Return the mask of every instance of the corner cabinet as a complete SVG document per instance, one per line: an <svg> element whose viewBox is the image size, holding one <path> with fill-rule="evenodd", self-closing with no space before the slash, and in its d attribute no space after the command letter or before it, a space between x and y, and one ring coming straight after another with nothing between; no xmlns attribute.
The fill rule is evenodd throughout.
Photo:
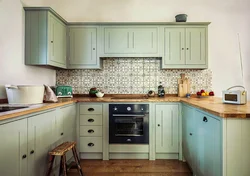
<svg viewBox="0 0 250 176"><path fill-rule="evenodd" d="M163 49L162 68L172 69L176 69L180 68L185 69L203 69L208 68L208 57L207 50L208 46L207 31L207 25L200 25L198 26L184 26L180 27L172 26L166 26L162 28L164 41L163 42Z"/></svg>
<svg viewBox="0 0 250 176"><path fill-rule="evenodd" d="M98 49L99 51L98 44L98 39L99 27L97 26L70 26L69 29L69 51L68 68L73 69L85 68L88 69L100 69L100 60L98 54Z"/></svg>
<svg viewBox="0 0 250 176"><path fill-rule="evenodd" d="M100 56L103 57L159 57L159 38L158 40L159 34L159 27L154 25L149 26L145 25L141 26L133 25L128 26L124 25L114 26L115 25L101 26L101 41Z"/></svg>
<svg viewBox="0 0 250 176"><path fill-rule="evenodd" d="M33 8L25 8L25 65L31 65L50 66L62 68L66 68L66 50L67 52L66 40L67 30L65 21L58 17L51 11L42 9L38 10Z"/></svg>
<svg viewBox="0 0 250 176"><path fill-rule="evenodd" d="M155 139L156 143L155 142L156 148L156 159L166 159L164 158L178 159L179 149L179 118L178 113L179 115L179 110L178 105L170 105L172 104L167 105L161 104L157 104L155 109L156 113L155 119L156 137Z"/></svg>

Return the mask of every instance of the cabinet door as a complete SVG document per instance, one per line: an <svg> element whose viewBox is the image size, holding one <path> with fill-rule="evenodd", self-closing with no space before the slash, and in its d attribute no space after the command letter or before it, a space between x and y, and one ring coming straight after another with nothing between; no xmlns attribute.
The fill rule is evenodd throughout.
<svg viewBox="0 0 250 176"><path fill-rule="evenodd" d="M182 109L183 109L182 127L182 134L183 146L182 144L183 149L183 153L184 157L192 169L194 172L195 170L195 155L196 151L195 138L196 133L195 132L196 126L196 122L194 118L194 114L195 110L187 106L183 105Z"/></svg>
<svg viewBox="0 0 250 176"><path fill-rule="evenodd" d="M221 162L220 141L219 143L220 137L220 121L197 111L196 113L197 121L198 119L197 126L197 139L196 143L197 147L197 165L196 167L197 175L202 176L220 176L221 174L221 170L222 166Z"/></svg>
<svg viewBox="0 0 250 176"><path fill-rule="evenodd" d="M28 118L28 165L28 175L32 176L36 175L37 176L42 176L46 174L47 165L48 161L48 152L52 150L52 145L54 142L54 135L55 137L54 131L54 127L56 114L55 111L45 113L41 114Z"/></svg>
<svg viewBox="0 0 250 176"><path fill-rule="evenodd" d="M185 64L185 28L164 28L164 53L163 64L166 65L181 65Z"/></svg>
<svg viewBox="0 0 250 176"><path fill-rule="evenodd" d="M206 42L206 28L186 28L186 64L198 64L196 65L202 64L206 64L207 59L206 58L206 47L207 49Z"/></svg>
<svg viewBox="0 0 250 176"><path fill-rule="evenodd" d="M128 27L104 27L104 54L120 54L131 53L132 51L131 45L130 42L130 35L131 29Z"/></svg>
<svg viewBox="0 0 250 176"><path fill-rule="evenodd" d="M26 176L27 174L27 159L28 155L27 150L27 119L22 119L24 120L20 120L6 124L2 125L0 125L0 139L1 143L0 148L0 175L7 176Z"/></svg>
<svg viewBox="0 0 250 176"><path fill-rule="evenodd" d="M48 47L49 55L49 61L50 65L58 66L66 68L66 25L62 22L59 19L49 12L48 14L49 22L49 26L48 24L49 30L48 29L49 38L48 43L49 49Z"/></svg>
<svg viewBox="0 0 250 176"><path fill-rule="evenodd" d="M132 30L130 34L132 39L131 38L132 43L131 44L132 52L136 54L157 54L158 50L158 28L156 27L140 27L136 28L132 28Z"/></svg>
<svg viewBox="0 0 250 176"><path fill-rule="evenodd" d="M69 31L70 31L70 41L69 48L70 46L69 53L70 51L69 66L71 68L94 68L99 66L99 60L97 56L97 27L70 27Z"/></svg>
<svg viewBox="0 0 250 176"><path fill-rule="evenodd" d="M177 153L179 152L178 143L179 142L178 135L178 105L156 105L156 152L159 153Z"/></svg>

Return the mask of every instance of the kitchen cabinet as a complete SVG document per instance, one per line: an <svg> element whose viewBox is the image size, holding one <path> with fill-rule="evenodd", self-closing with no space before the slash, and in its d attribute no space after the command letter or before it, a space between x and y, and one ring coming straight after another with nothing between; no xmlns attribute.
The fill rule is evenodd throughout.
<svg viewBox="0 0 250 176"><path fill-rule="evenodd" d="M28 160L27 158L29 154L27 148L27 119L22 119L24 120L19 120L9 123L1 125L0 126L0 139L1 143L0 148L0 175L11 176L26 176L28 172L27 168L28 166Z"/></svg>
<svg viewBox="0 0 250 176"><path fill-rule="evenodd" d="M46 10L41 9L39 10L32 8L25 7L25 65L33 65L50 66L62 68L66 68L66 53L67 49L66 42L66 23L60 18L55 15L52 11L45 9Z"/></svg>
<svg viewBox="0 0 250 176"><path fill-rule="evenodd" d="M197 135L196 142L195 142L197 146L196 157L196 169L197 175L202 176L221 176L222 174L222 166L221 139L221 135L220 131L221 127L220 125L220 121L210 116L199 111L195 111L195 115L197 119Z"/></svg>
<svg viewBox="0 0 250 176"><path fill-rule="evenodd" d="M95 69L99 69L100 67L100 60L98 54L98 49L99 51L98 44L98 31L99 27L97 26L70 26L69 29L69 53L68 68L74 69L78 68Z"/></svg>
<svg viewBox="0 0 250 176"><path fill-rule="evenodd" d="M195 170L196 166L195 153L196 155L196 146L195 142L196 136L196 121L194 117L194 109L188 106L184 105L182 107L183 116L182 117L182 139L183 155L185 159L193 170Z"/></svg>
<svg viewBox="0 0 250 176"><path fill-rule="evenodd" d="M143 57L141 56L150 57L159 57L158 30L158 26L135 26L137 25L129 26L123 25L115 26L109 25L111 26L102 26L101 28L102 34L101 47L102 45L101 52L101 57L137 57L135 56Z"/></svg>
<svg viewBox="0 0 250 176"><path fill-rule="evenodd" d="M178 115L179 110L178 105L163 105L157 104L156 107L156 114L155 118L156 130L156 153L179 153L179 136L178 138L179 130L178 132L179 120Z"/></svg>
<svg viewBox="0 0 250 176"><path fill-rule="evenodd" d="M196 68L204 69L208 67L207 48L208 44L207 33L207 25L201 26L190 27L186 26L180 27L167 26L163 28L164 40L164 44L162 63L162 68L167 68L171 69L178 68L188 69L192 68Z"/></svg>

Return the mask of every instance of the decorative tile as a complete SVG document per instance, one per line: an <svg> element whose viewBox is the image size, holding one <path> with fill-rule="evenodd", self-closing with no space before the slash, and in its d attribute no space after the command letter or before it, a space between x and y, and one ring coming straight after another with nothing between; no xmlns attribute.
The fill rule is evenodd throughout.
<svg viewBox="0 0 250 176"><path fill-rule="evenodd" d="M56 70L56 85L71 85L73 88L73 93L82 94L87 94L91 87L96 87L103 90L106 94L142 94L146 93L150 90L155 90L156 92L160 81L162 82L165 88L165 92L168 94L177 94L178 90L178 85L177 81L180 77L180 73L185 73L187 78L189 78L191 83L191 93L195 93L201 89L204 89L208 91L212 90L212 73L210 69L204 70L180 70L176 69L170 70L164 70L160 69L161 62L161 58L104 58L103 61L103 70Z"/></svg>

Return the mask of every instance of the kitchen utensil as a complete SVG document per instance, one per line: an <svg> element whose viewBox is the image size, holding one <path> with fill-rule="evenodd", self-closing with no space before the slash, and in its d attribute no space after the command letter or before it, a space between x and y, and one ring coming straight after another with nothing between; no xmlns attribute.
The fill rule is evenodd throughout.
<svg viewBox="0 0 250 176"><path fill-rule="evenodd" d="M96 93L96 95L98 98L102 98L104 95L104 93L99 91L99 92Z"/></svg>
<svg viewBox="0 0 250 176"><path fill-rule="evenodd" d="M186 22L187 18L187 15L185 14L179 14L175 16L176 20L176 22Z"/></svg>
<svg viewBox="0 0 250 176"><path fill-rule="evenodd" d="M61 86L57 86L56 89L56 96L59 97L73 97L72 88L71 86L67 86L63 85Z"/></svg>
<svg viewBox="0 0 250 176"><path fill-rule="evenodd" d="M178 96L181 97L185 97L187 93L190 93L190 80L187 78L185 78L185 74L183 73L182 72L181 77L182 78L178 79Z"/></svg>
<svg viewBox="0 0 250 176"><path fill-rule="evenodd" d="M44 91L44 85L5 85L8 101L9 104L36 104L43 103Z"/></svg>

